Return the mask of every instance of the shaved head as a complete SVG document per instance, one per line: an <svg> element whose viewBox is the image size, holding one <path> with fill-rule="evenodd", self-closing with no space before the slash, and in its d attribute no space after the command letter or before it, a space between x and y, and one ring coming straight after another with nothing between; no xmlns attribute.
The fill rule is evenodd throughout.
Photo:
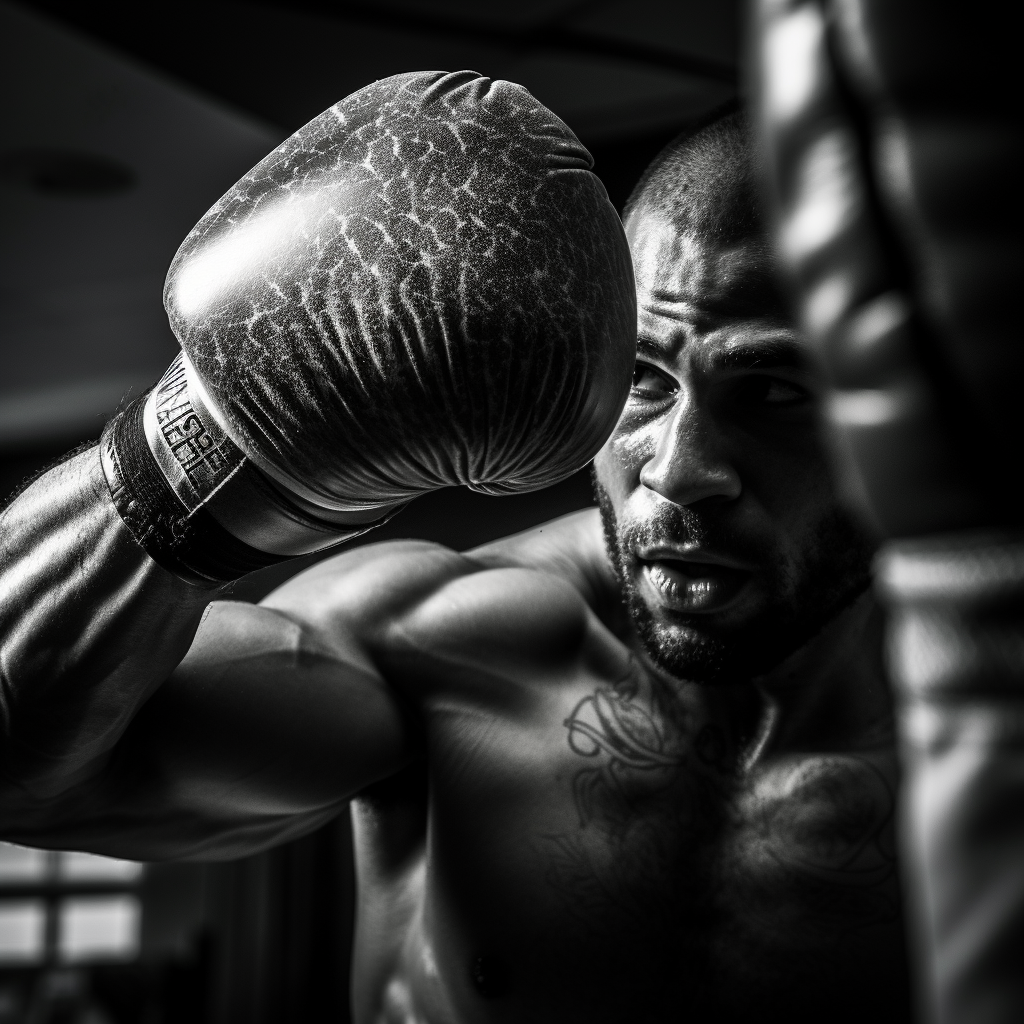
<svg viewBox="0 0 1024 1024"><path fill-rule="evenodd" d="M666 146L646 170L622 210L624 222L637 215L655 214L665 218L681 232L715 244L726 245L763 235L763 229L750 150L750 133L747 116L741 112L732 112L681 134Z"/></svg>

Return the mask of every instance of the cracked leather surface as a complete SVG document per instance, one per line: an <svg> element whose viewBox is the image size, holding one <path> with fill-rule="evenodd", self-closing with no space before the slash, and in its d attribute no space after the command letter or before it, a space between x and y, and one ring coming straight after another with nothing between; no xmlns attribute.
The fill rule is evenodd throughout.
<svg viewBox="0 0 1024 1024"><path fill-rule="evenodd" d="M383 79L341 101L302 128L244 177L207 213L183 243L169 271L164 298L170 321L234 440L255 460L327 502L370 497L384 501L459 482L493 494L555 483L587 462L611 430L627 394L635 349L635 305L631 261L621 226L585 149L566 126L520 86L467 73L423 72Z"/></svg>

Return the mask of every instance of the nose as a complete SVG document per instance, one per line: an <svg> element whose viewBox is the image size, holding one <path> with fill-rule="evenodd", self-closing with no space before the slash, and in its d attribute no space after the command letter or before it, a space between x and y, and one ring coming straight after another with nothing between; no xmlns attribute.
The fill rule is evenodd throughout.
<svg viewBox="0 0 1024 1024"><path fill-rule="evenodd" d="M640 483L675 504L687 506L703 501L723 502L738 499L742 489L740 476L723 451L722 440L710 416L702 412L691 396L687 396L675 406L660 435L652 458L643 465L640 474Z"/></svg>

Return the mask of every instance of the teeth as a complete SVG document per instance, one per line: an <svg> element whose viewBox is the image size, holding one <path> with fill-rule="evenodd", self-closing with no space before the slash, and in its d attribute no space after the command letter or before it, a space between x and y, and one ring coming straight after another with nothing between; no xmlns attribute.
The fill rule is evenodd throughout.
<svg viewBox="0 0 1024 1024"><path fill-rule="evenodd" d="M658 588L672 596L679 596L684 589L687 594L694 595L709 591L711 584L711 580L704 578L690 578L683 584L669 577L659 565L652 565L649 570L652 580Z"/></svg>
<svg viewBox="0 0 1024 1024"><path fill-rule="evenodd" d="M653 583L661 590L673 596L677 594L679 589L678 584L667 576L663 571L660 566L655 565L648 568L649 575Z"/></svg>
<svg viewBox="0 0 1024 1024"><path fill-rule="evenodd" d="M658 563L648 563L645 567L645 574L650 585L661 595L663 602L680 610L698 611L709 610L722 602L729 600L736 588L735 581L722 578L713 565L706 567L693 563L686 567L664 566ZM700 573L706 569L708 575L691 575L691 573Z"/></svg>

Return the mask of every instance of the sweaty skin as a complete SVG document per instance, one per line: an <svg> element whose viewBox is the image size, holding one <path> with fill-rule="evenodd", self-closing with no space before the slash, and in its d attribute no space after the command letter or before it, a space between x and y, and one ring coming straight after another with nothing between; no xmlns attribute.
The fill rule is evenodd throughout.
<svg viewBox="0 0 1024 1024"><path fill-rule="evenodd" d="M839 555L829 564L836 504L813 429L815 382L795 359L785 321L760 289L769 272L757 249L723 251L684 237L669 224L630 223L639 282L641 352L628 409L596 464L608 528L618 529L619 557L608 556L599 510L588 510L465 554L414 541L370 546L330 559L296 577L256 606L222 600L209 605L187 655L171 673L172 649L155 668L107 634L108 661L129 666L105 692L103 669L93 670L92 702L63 680L60 658L48 658L52 693L91 709L93 745L75 760L74 728L63 729L64 770L36 757L35 788L5 783L0 802L4 835L19 841L144 858L238 856L308 830L352 805L359 886L354 1003L357 1024L579 1022L906 1020L904 952L892 828L896 773L889 702L881 671L878 612ZM31 692L35 622L24 612L3 663L10 692ZM199 602L168 611L168 633L195 631ZM93 579L69 559L68 582L50 603L57 608ZM78 511L80 532L105 522L101 492ZM623 591L646 609L646 640L622 604ZM772 646L776 632L793 638L799 648L779 662ZM748 637L770 653L720 656ZM705 682L685 682L664 663L691 665ZM670 506L688 513L666 534ZM62 479L89 471L76 461Z"/></svg>

